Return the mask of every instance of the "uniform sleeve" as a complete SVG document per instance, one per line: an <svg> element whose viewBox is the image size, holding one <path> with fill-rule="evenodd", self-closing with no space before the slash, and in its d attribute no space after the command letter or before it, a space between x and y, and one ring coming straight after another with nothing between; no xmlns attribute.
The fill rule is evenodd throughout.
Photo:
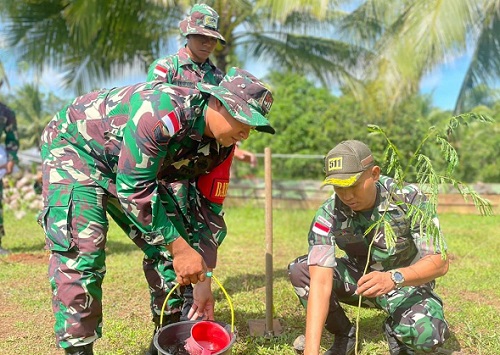
<svg viewBox="0 0 500 355"><path fill-rule="evenodd" d="M196 211L195 216L195 221L194 225L199 237L199 250L209 268L215 268L216 266L218 248L225 238L227 234L227 229L224 218L223 206L220 204L212 202L202 195L199 195L199 210Z"/></svg>
<svg viewBox="0 0 500 355"><path fill-rule="evenodd" d="M6 123L5 130L6 135L5 142L6 149L9 161L13 161L17 164L19 160L17 155L19 148L19 142L17 126L17 122L15 114L12 110L9 116Z"/></svg>
<svg viewBox="0 0 500 355"><path fill-rule="evenodd" d="M208 267L212 268L216 267L218 248L224 239L227 233L227 228L224 219L223 206L219 203L213 202L202 194L197 187L196 180L193 179L169 183L165 186L167 190L177 207L176 210L183 215L177 220L183 225L177 227L179 231L185 230L188 237L189 244L196 248L203 257ZM185 237L181 232L180 234Z"/></svg>
<svg viewBox="0 0 500 355"><path fill-rule="evenodd" d="M446 251L447 247L441 230L439 220L436 212L424 193L414 185L411 185L407 187L411 192L406 195L406 202L410 205L416 207L413 211L409 211L410 218L412 219L411 230L412 237L421 257L428 255L439 254L443 251ZM430 213L430 219L423 219L422 216Z"/></svg>
<svg viewBox="0 0 500 355"><path fill-rule="evenodd" d="M227 228L223 216L223 203L226 196L229 184L230 170L234 155L234 147L228 156L223 162L208 173L197 178L196 184L196 188L200 195L198 199L199 203L195 216L195 228L199 234L199 249L208 267L214 268L216 265L218 247L224 239L227 233Z"/></svg>
<svg viewBox="0 0 500 355"><path fill-rule="evenodd" d="M308 239L309 243L309 250L307 264L310 266L336 267L335 252L335 244L332 229L334 221L333 220L333 215L331 212L332 206L333 208L334 199L330 198L318 209L311 223Z"/></svg>
<svg viewBox="0 0 500 355"><path fill-rule="evenodd" d="M124 130L122 146L118 163L116 183L117 195L124 211L136 226L144 233L146 241L153 244L171 243L181 235L169 219L160 197L157 173L166 155L166 147L173 132L169 131L160 118L167 114L168 110L174 110L167 94L159 94L155 97L143 98L141 92L131 97L131 117ZM155 105L162 106L162 110L156 109ZM170 111L170 119L175 119Z"/></svg>

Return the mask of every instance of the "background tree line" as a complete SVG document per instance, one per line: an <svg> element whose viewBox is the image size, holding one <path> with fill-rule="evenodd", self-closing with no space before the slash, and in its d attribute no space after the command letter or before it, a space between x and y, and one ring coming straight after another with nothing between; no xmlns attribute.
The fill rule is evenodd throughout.
<svg viewBox="0 0 500 355"><path fill-rule="evenodd" d="M336 96L326 89L315 85L312 81L303 76L287 72L272 72L269 76L269 81L272 85L275 102L270 114L270 120L278 133L274 136L262 135L253 136L243 144L243 148L257 152L263 152L265 147L270 146L273 153L280 154L325 155L337 143L345 139L361 139L371 146L376 158L381 162L385 144L380 136L369 134L368 125L377 125L383 128L404 157L410 158L429 129L439 130L446 136L449 120L453 117L452 112L438 109L432 106L431 96L417 94L405 100L392 111L374 110L364 102L358 101L353 95L347 94ZM489 95L481 95L481 99L476 102L470 111L490 118L494 121L490 123L473 121L466 122L453 132L450 138L460 158L455 177L459 180L470 183L475 182L496 183L500 182L500 176L498 152L500 148L500 100L493 100L498 91L482 89L483 94L488 91ZM323 175L323 164L322 160L306 159L273 159L273 176L282 179L321 179ZM437 166L445 167L445 163L439 164L442 158L438 146L425 146L423 153L432 158Z"/></svg>
<svg viewBox="0 0 500 355"><path fill-rule="evenodd" d="M266 78L272 88L275 100L269 118L277 131L275 136L256 134L243 143L243 148L259 153L263 152L265 147L271 147L273 154L324 155L338 142L344 139L359 139L369 143L377 157L381 157L385 143L378 137L369 133L368 125L378 125L384 129L404 156L411 157L428 130L432 128L446 132L446 124L452 116L451 112L433 108L430 96L415 95L407 99L391 112L373 110L366 103L360 102L351 94L336 95L304 76L295 73L272 71ZM493 123L471 122L455 131L451 138L460 158L456 178L465 182L475 182L496 183L500 182L500 175L498 153L500 149L500 100L494 100L497 91L481 89L481 94L471 111L493 118ZM1 101L6 102L15 110L17 115L22 149L38 146L42 130L55 113L62 109L68 99L58 97L51 93L41 93L35 85L28 84L13 93L0 98ZM323 168L322 159L273 159L273 175L278 179L321 179ZM249 171L249 167L239 164L238 169L239 178L250 172L262 175L262 163L259 170ZM438 146L435 151L423 151L427 156L432 157L439 163L440 156Z"/></svg>

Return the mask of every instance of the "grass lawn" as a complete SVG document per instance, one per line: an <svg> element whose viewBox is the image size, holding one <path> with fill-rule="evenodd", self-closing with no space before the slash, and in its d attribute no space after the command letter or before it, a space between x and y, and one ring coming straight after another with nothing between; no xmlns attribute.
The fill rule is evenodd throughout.
<svg viewBox="0 0 500 355"><path fill-rule="evenodd" d="M307 233L314 210L296 211L278 210L273 213L273 263L274 267L273 284L274 318L280 321L284 332L273 337L249 336L248 320L264 320L266 312L265 264L266 260L264 210L251 207L231 207L226 210L226 219L230 233L220 250L218 266L215 273L231 297L235 310L235 324L239 336L233 348L233 354L294 354L291 343L304 329L305 313L299 304L288 281L286 267L295 257L307 253ZM450 270L446 276L438 280L437 291L444 300L446 313L452 332L452 336L445 348L452 354L500 354L500 282L497 274L500 269L499 216L490 217L445 214L440 217L449 248ZM44 242L42 230L35 222L35 213L30 213L18 220L6 210L6 235L3 245L14 253L6 257L0 257L0 354L63 354L55 347L52 330L53 320L50 303L50 292L47 277L47 253L43 250ZM107 273L104 283L104 337L95 343L95 354L143 354L150 341L153 327L150 318L147 285L142 272L141 253L116 226L112 223L107 245ZM380 329L384 318L383 313L373 310L362 310L360 324L361 354L389 354ZM214 285L217 300L216 315L218 320L230 323L230 314L228 304L220 290ZM324 334L323 347L330 347L331 336ZM355 307L345 307L352 318L358 313Z"/></svg>

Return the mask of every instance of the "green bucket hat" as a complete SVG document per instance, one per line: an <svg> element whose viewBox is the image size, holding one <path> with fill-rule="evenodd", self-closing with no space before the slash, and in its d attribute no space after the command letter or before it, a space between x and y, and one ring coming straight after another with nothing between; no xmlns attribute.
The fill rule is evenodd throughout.
<svg viewBox="0 0 500 355"><path fill-rule="evenodd" d="M242 69L233 67L229 70L220 83L218 87L204 83L196 83L199 90L210 94L219 99L231 115L237 120L245 124L252 126L258 131L274 134L275 130L265 116L269 113L273 102L272 93L263 83L250 73Z"/></svg>
<svg viewBox="0 0 500 355"><path fill-rule="evenodd" d="M191 34L197 34L205 36L212 37L219 39L224 46L226 43L225 38L220 34L218 24L219 16L217 12L209 6L205 4L195 4L192 8L188 16L183 20L179 24L181 34L185 37Z"/></svg>
<svg viewBox="0 0 500 355"><path fill-rule="evenodd" d="M374 159L371 151L367 145L360 141L354 140L347 140L340 143L331 150L327 155L325 159L325 167L326 177L321 186L330 185L341 187L348 187L355 184L363 172L374 165Z"/></svg>

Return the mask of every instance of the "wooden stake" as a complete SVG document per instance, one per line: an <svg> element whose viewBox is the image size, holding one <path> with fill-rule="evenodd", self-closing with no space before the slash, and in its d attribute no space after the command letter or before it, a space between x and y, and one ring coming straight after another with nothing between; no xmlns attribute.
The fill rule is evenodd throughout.
<svg viewBox="0 0 500 355"><path fill-rule="evenodd" d="M273 211L272 198L272 173L271 160L272 162L271 148L267 147L265 149L265 205L266 255L265 259L266 261L266 330L264 336L268 336L270 337L274 336L273 319L273 220L272 215Z"/></svg>

